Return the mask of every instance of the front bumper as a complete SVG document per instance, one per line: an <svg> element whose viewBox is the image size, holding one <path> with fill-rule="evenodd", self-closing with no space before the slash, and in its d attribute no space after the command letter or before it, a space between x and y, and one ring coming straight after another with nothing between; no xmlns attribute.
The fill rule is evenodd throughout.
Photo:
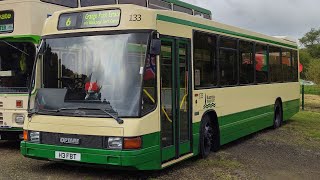
<svg viewBox="0 0 320 180"><path fill-rule="evenodd" d="M36 159L49 160L53 160L65 162L82 163L101 165L112 168L125 169L151 170L161 169L160 150L160 146L155 146L145 149L130 151L96 149L73 147L61 146L41 144L29 143L22 140L20 147L21 153L26 157ZM55 159L55 151L71 152L76 153L81 153L81 161L73 161L59 160Z"/></svg>
<svg viewBox="0 0 320 180"><path fill-rule="evenodd" d="M23 128L0 128L0 140L16 140L23 139Z"/></svg>

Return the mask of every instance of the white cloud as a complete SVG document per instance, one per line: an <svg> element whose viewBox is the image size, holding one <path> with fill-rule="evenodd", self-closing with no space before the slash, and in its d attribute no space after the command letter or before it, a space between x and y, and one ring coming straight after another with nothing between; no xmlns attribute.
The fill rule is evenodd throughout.
<svg viewBox="0 0 320 180"><path fill-rule="evenodd" d="M184 1L203 7L212 11L213 19L223 23L259 32L270 35L287 35L295 38L299 38L301 37L312 28L320 28L320 0L184 0Z"/></svg>

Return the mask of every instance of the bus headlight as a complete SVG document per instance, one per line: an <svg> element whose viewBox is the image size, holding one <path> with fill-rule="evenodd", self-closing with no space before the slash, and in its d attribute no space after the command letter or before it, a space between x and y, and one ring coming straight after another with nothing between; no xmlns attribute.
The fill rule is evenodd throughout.
<svg viewBox="0 0 320 180"><path fill-rule="evenodd" d="M30 131L29 134L29 142L36 143L40 143L40 132L36 131Z"/></svg>
<svg viewBox="0 0 320 180"><path fill-rule="evenodd" d="M107 148L110 149L122 149L122 145L123 141L121 137L111 137L107 138Z"/></svg>
<svg viewBox="0 0 320 180"><path fill-rule="evenodd" d="M18 124L23 124L25 119L25 116L22 114L16 114L15 117L15 122Z"/></svg>

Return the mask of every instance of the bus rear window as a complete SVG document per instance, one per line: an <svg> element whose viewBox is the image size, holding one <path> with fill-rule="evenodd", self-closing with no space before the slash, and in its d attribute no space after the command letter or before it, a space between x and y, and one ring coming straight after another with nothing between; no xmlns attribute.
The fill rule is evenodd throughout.
<svg viewBox="0 0 320 180"><path fill-rule="evenodd" d="M105 5L116 4L116 0L80 0L81 6L82 7L94 6L101 5Z"/></svg>
<svg viewBox="0 0 320 180"><path fill-rule="evenodd" d="M141 6L147 7L147 1L145 0L118 0L119 4L133 4Z"/></svg>
<svg viewBox="0 0 320 180"><path fill-rule="evenodd" d="M170 3L160 0L149 0L149 8L156 9L160 9L171 10L172 8Z"/></svg>
<svg viewBox="0 0 320 180"><path fill-rule="evenodd" d="M78 1L76 0L40 0L43 2L50 3L62 6L74 8L78 7Z"/></svg>
<svg viewBox="0 0 320 180"><path fill-rule="evenodd" d="M192 15L193 13L193 11L192 10L181 6L175 5L173 7L174 12L175 11L182 12Z"/></svg>

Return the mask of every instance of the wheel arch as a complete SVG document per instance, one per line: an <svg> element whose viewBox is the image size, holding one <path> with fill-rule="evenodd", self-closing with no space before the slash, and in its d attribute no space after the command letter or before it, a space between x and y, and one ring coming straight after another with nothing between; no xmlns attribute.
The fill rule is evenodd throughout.
<svg viewBox="0 0 320 180"><path fill-rule="evenodd" d="M277 97L275 101L275 105L276 105L278 101L281 107L280 110L281 110L282 118L283 120L283 105L282 98L281 97Z"/></svg>
<svg viewBox="0 0 320 180"><path fill-rule="evenodd" d="M214 127L212 128L214 128L214 132L216 132L216 134L214 134L214 145L213 150L216 151L220 145L220 131L218 117L216 111L212 109L206 111L205 112L202 117L201 120L206 116L208 116L213 123Z"/></svg>

